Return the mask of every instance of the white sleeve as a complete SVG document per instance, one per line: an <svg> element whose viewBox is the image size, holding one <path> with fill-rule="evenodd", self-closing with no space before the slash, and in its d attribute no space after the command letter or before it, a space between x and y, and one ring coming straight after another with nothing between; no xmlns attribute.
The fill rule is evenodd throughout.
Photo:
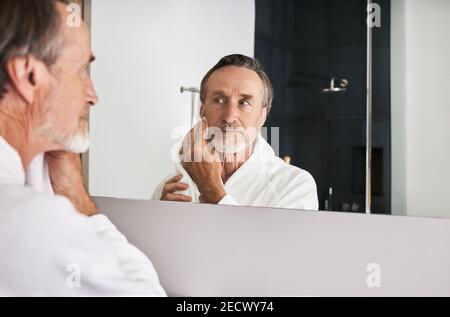
<svg viewBox="0 0 450 317"><path fill-rule="evenodd" d="M150 260L138 249L127 241L124 235L119 232L106 216L102 215L96 215L88 218L90 222L94 224L98 237L111 247L115 255L119 270L118 272L110 272L118 275L110 280L104 283L109 284L112 293L125 294L159 296L166 296L165 292L159 282L158 276ZM124 281L120 281L121 277L125 277Z"/></svg>
<svg viewBox="0 0 450 317"><path fill-rule="evenodd" d="M59 295L82 296L166 296L153 265L149 258L129 242L104 215L97 215L90 217L84 216L77 212L69 200L63 197L53 196L51 206L40 206L40 215L35 219L47 228L46 232L41 232L41 237L35 252L46 253L45 257L48 263L43 262L41 272L48 282L43 283L47 287L53 287L47 293L55 293ZM67 285L72 277L80 284ZM74 272L69 270L75 268Z"/></svg>
<svg viewBox="0 0 450 317"><path fill-rule="evenodd" d="M38 193L24 188L11 188L2 203L2 220L0 224L0 296L166 296L158 277L151 260L128 241L104 215L88 217L77 212L71 202L64 197Z"/></svg>
<svg viewBox="0 0 450 317"><path fill-rule="evenodd" d="M235 206L239 205L236 201L231 195L227 194L217 203L220 205L235 205Z"/></svg>

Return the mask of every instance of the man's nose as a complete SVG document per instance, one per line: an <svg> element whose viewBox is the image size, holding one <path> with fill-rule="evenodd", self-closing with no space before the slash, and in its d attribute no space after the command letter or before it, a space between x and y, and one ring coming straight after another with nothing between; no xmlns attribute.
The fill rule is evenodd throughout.
<svg viewBox="0 0 450 317"><path fill-rule="evenodd" d="M238 107L236 103L232 101L231 101L227 103L224 114L223 120L230 124L239 121L239 111Z"/></svg>
<svg viewBox="0 0 450 317"><path fill-rule="evenodd" d="M97 104L99 100L99 99L97 95L91 79L89 79L89 82L87 86L86 97L87 95L87 103L88 103L93 106Z"/></svg>

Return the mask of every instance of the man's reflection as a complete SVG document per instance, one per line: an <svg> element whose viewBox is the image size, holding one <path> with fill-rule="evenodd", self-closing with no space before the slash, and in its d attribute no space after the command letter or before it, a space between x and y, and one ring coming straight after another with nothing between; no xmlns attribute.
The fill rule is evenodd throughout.
<svg viewBox="0 0 450 317"><path fill-rule="evenodd" d="M180 154L180 163L176 164L177 175L173 175L159 185L153 194L153 198L170 201L199 202L219 204L255 206L317 210L318 204L316 185L312 176L307 172L297 167L287 164L275 154L271 147L260 134L271 107L273 96L273 89L269 79L256 60L246 56L236 54L224 57L204 76L201 86L201 122L185 137Z"/></svg>

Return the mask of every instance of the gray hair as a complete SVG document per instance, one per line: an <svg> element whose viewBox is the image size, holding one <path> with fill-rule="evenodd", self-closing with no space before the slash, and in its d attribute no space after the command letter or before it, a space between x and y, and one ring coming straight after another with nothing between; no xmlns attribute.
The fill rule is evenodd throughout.
<svg viewBox="0 0 450 317"><path fill-rule="evenodd" d="M61 46L61 40L59 34L61 27L61 18L55 6L55 2L59 2L67 4L71 1L65 0L0 0L0 7L0 101L7 91L7 85L10 80L7 69L7 63L11 58L20 57L31 55L44 62L47 66L51 66L57 59Z"/></svg>
<svg viewBox="0 0 450 317"><path fill-rule="evenodd" d="M200 96L202 103L204 103L206 96L207 82L210 76L217 70L224 67L231 66L243 67L256 72L262 81L263 85L263 107L267 107L267 112L269 113L272 105L273 97L273 87L267 75L262 69L258 60L244 55L238 54L234 54L223 57L213 68L209 70L203 78L201 83Z"/></svg>

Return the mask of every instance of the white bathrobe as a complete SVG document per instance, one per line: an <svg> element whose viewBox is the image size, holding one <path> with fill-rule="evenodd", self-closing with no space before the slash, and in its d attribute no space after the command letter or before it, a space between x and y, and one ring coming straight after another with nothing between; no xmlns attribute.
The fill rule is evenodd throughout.
<svg viewBox="0 0 450 317"><path fill-rule="evenodd" d="M23 169L21 159L16 151L0 136L0 296L74 296L137 295L160 296L165 295L151 261L140 251L132 245L128 243L126 239L104 215L88 217L78 213L68 199L53 194L52 188L43 154L36 157L26 173Z"/></svg>
<svg viewBox="0 0 450 317"><path fill-rule="evenodd" d="M304 210L318 210L318 202L316 185L312 176L304 170L286 163L276 155L271 147L263 137L259 136L251 156L228 180L224 185L226 195L218 204L268 207L297 209ZM181 173L183 177L181 181L189 185L188 189L179 193L191 196L194 202L199 202L199 192L197 187L189 175L180 163L176 163L174 173L168 177L158 185L151 197L156 200L160 199L165 182L177 173Z"/></svg>

